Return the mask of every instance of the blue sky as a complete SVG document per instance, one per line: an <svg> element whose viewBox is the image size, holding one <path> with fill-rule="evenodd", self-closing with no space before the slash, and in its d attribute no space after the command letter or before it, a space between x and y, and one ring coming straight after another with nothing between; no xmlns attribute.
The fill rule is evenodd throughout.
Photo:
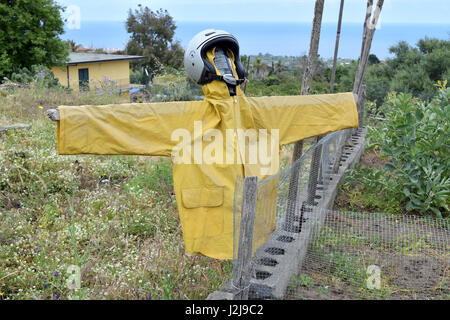
<svg viewBox="0 0 450 320"><path fill-rule="evenodd" d="M311 22L314 9L314 0L130 0L126 1L120 0L57 0L57 2L65 6L76 5L81 9L81 21L125 21L129 8L137 8L138 3L155 10L159 8L167 9L175 21L183 22L192 21L198 22L205 21L213 21L266 22L270 23L277 22ZM386 0L382 13L380 23L407 23L420 24L427 23L450 24L450 7L449 0ZM364 18L366 0L345 0L344 22L362 22ZM325 0L324 22L336 22L340 0Z"/></svg>

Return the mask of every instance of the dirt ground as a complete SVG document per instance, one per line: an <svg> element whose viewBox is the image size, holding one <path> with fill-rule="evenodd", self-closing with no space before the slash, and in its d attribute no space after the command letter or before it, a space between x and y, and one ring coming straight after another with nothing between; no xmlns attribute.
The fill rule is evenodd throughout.
<svg viewBox="0 0 450 320"><path fill-rule="evenodd" d="M313 241L302 267L297 276L293 279L286 295L286 299L329 300L381 299L394 300L450 300L450 223L410 216L390 216L373 213L357 214L353 213L333 212L328 215L320 235ZM382 169L389 159L381 159L376 151L368 150L362 156L360 162L362 167ZM370 264L380 268L381 284L379 289L369 289L367 285L368 274L366 269ZM335 203L334 210L349 211L348 198L345 193L339 191Z"/></svg>
<svg viewBox="0 0 450 320"><path fill-rule="evenodd" d="M320 234L313 241L303 265L286 296L291 299L333 300L366 299L412 300L419 299L450 300L450 284L449 223L434 223L430 220L418 219L411 217L396 218L383 216L372 217L334 212L329 214ZM369 265L379 267L381 280L379 289L369 289L367 285Z"/></svg>
<svg viewBox="0 0 450 320"><path fill-rule="evenodd" d="M450 290L448 286L449 274L448 265L445 267L432 257L424 257L420 258L408 258L404 262L392 276L387 280L382 281L382 290L370 289L355 286L350 280L340 278L334 275L325 275L323 271L329 269L329 265L326 262L314 261L314 263L307 263L301 272L303 276L307 275L314 280L313 285L306 285L302 284L294 288L290 288L286 295L288 299L317 300L355 300L368 299L372 300L376 299L397 300L450 300ZM435 286L420 287L424 283L424 279L428 283L435 283Z"/></svg>
<svg viewBox="0 0 450 320"><path fill-rule="evenodd" d="M366 150L361 157L360 162L362 166L362 167L379 169L383 169L383 168L385 164L390 162L390 159L381 159L379 154L380 153L373 149L369 150Z"/></svg>

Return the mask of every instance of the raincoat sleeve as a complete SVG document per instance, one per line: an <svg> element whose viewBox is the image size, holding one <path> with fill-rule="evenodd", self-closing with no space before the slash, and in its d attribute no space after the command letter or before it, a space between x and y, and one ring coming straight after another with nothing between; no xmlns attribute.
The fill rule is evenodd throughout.
<svg viewBox="0 0 450 320"><path fill-rule="evenodd" d="M353 93L341 93L335 94L266 97L248 98L255 124L258 128L269 129L279 129L280 145L288 144L311 137L325 134L343 129L349 128L358 127L358 114L355 99Z"/></svg>
<svg viewBox="0 0 450 320"><path fill-rule="evenodd" d="M127 104L92 106L59 106L60 120L57 125L57 141L58 153L64 155L74 154L137 155L170 156L172 148L178 143L172 140L172 132L177 129L185 129L192 133L194 120L203 120L205 109L205 103L201 101L194 101L190 102L178 102L135 104Z"/></svg>

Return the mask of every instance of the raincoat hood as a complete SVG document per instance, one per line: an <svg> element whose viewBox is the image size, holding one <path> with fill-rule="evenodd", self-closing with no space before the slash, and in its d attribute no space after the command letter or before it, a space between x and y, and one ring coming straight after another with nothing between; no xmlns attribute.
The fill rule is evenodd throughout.
<svg viewBox="0 0 450 320"><path fill-rule="evenodd" d="M231 98L228 88L227 84L223 81L217 80L213 80L213 81L203 85L202 90L205 96L205 100L225 100ZM207 59L215 68L217 75L221 75L214 62L216 48L214 46L211 50L207 52ZM233 73L233 77L237 80L239 80L236 69L234 61L234 56L233 52L229 49L228 53L232 62ZM240 86L236 86L236 96L244 96Z"/></svg>

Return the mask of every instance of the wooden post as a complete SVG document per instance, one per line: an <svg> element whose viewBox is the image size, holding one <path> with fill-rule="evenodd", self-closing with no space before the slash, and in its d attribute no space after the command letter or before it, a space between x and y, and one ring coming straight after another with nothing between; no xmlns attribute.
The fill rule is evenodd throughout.
<svg viewBox="0 0 450 320"><path fill-rule="evenodd" d="M317 146L317 148L314 152L311 164L309 179L308 184L308 191L306 204L313 207L316 194L317 186L319 180L322 176L322 171L323 169L321 165L322 151L322 146ZM333 63L332 73L330 81L330 93L334 93L334 87L337 62L341 30L343 14L344 4L344 0L341 0L340 5L337 30ZM318 137L316 142L320 141L322 137ZM320 182L323 183L323 181Z"/></svg>
<svg viewBox="0 0 450 320"><path fill-rule="evenodd" d="M360 60L363 55L364 49L366 44L367 32L367 24L371 17L372 13L373 4L373 0L368 0L367 3L366 14L363 27L362 42L360 56Z"/></svg>
<svg viewBox="0 0 450 320"><path fill-rule="evenodd" d="M249 69L250 55L247 56L246 67L246 74L245 76L248 80L249 76L249 71L250 73ZM244 88L243 90L245 95L247 86L247 81L245 81L244 84Z"/></svg>
<svg viewBox="0 0 450 320"><path fill-rule="evenodd" d="M330 81L330 93L334 93L334 87L336 71L338 54L340 38L342 21L343 16L344 0L341 0L339 14L337 30L335 47L333 63L332 73Z"/></svg>
<svg viewBox="0 0 450 320"><path fill-rule="evenodd" d="M362 128L364 125L365 106L366 94L366 86L364 83L361 87L361 90L360 97L358 100L358 105L359 109L358 112L359 124L359 128Z"/></svg>
<svg viewBox="0 0 450 320"><path fill-rule="evenodd" d="M367 5L366 18L364 23L363 38L358 68L355 76L353 92L358 95L357 107L358 113L359 127L363 126L364 109L365 99L365 89L362 84L368 61L371 46L375 32L375 28L377 24L384 2L384 0L378 0L374 14L372 17L373 0L368 0ZM340 159L344 148L351 134L350 132L345 134L342 140L343 144L338 150L332 172L337 173L339 169Z"/></svg>
<svg viewBox="0 0 450 320"><path fill-rule="evenodd" d="M361 55L358 68L355 76L354 87L353 92L359 96L363 96L362 87L363 79L365 74L368 62L371 46L379 18L384 2L384 0L378 0L376 7L372 16L372 12L373 0L368 0L366 18L364 26L363 38L363 42L361 51ZM364 112L362 103L366 103L364 99L358 99L357 108L359 114ZM359 115L360 124L359 122L359 127L362 127L363 118Z"/></svg>
<svg viewBox="0 0 450 320"><path fill-rule="evenodd" d="M324 0L316 0L312 31L311 34L309 54L307 64L304 71L302 82L301 95L309 95L312 82L316 69L318 55L318 51L320 39L321 27L324 5ZM294 195L288 199L288 213L287 217L288 221L293 221L296 209L296 197L298 189L298 173L299 168L292 169L297 172L292 174L289 189L289 195ZM303 149L303 141L299 141L295 143L292 164L301 157Z"/></svg>
<svg viewBox="0 0 450 320"><path fill-rule="evenodd" d="M363 79L366 69L370 52L372 42L381 11L385 0L378 0L376 8L372 17L371 13L373 1L372 0L368 0L368 11L366 15L366 20L364 25L363 40L360 59L358 68L355 76L354 87L353 92L360 95L361 91L360 92Z"/></svg>
<svg viewBox="0 0 450 320"><path fill-rule="evenodd" d="M19 123L21 124L16 124L3 127L0 127L0 135L3 134L7 134L9 130L10 131L11 131L23 129L27 129L31 128L31 125L29 124L23 124Z"/></svg>
<svg viewBox="0 0 450 320"><path fill-rule="evenodd" d="M309 176L307 193L307 197L306 204L310 206L314 206L314 202L316 194L317 187L321 163L322 151L322 144L314 145L314 149L312 157Z"/></svg>
<svg viewBox="0 0 450 320"><path fill-rule="evenodd" d="M246 177L244 181L243 192L243 199L241 215L238 254L235 264L232 281L235 292L234 296L234 300L248 300L251 272L251 264L253 245L253 233L255 218L255 214L257 194L257 186L258 178L253 176L251 177Z"/></svg>
<svg viewBox="0 0 450 320"><path fill-rule="evenodd" d="M310 49L307 64L304 73L302 81L301 95L309 95L312 82L316 69L317 63L319 42L320 42L321 25L324 6L324 0L316 0L313 24L310 43Z"/></svg>
<svg viewBox="0 0 450 320"><path fill-rule="evenodd" d="M302 143L298 144L296 143L294 147L293 159L297 159L293 164L292 171L290 175L290 180L288 194L288 200L287 207L286 220L283 227L285 231L291 232L295 232L294 226L294 222L296 209L296 205L297 205L296 201L298 189L298 185L299 171L301 167L301 163L296 161L301 157L303 144Z"/></svg>

